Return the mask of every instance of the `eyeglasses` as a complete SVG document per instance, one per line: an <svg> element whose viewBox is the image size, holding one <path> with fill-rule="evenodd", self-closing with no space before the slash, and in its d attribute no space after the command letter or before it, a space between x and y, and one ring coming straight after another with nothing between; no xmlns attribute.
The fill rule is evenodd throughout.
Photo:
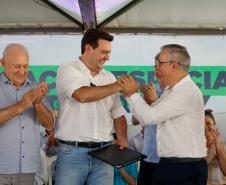
<svg viewBox="0 0 226 185"><path fill-rule="evenodd" d="M158 59L156 60L155 61L155 68L159 68L162 64L167 63L171 63L173 61L169 61L163 62Z"/></svg>

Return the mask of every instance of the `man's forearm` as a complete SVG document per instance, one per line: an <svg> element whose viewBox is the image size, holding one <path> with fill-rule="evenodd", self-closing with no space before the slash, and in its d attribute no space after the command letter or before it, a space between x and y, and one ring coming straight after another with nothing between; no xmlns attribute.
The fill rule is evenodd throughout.
<svg viewBox="0 0 226 185"><path fill-rule="evenodd" d="M121 170L120 168L120 173L121 175L126 181L129 185L136 185L136 179L132 176L127 173L124 169L123 167Z"/></svg>
<svg viewBox="0 0 226 185"><path fill-rule="evenodd" d="M126 140L127 142L127 123L125 117L126 116L122 116L114 120L114 126L118 141L119 140Z"/></svg>
<svg viewBox="0 0 226 185"><path fill-rule="evenodd" d="M116 83L112 83L112 84L101 86L89 87L85 86L80 88L75 91L74 92L72 96L74 98L79 102L90 102L97 101L104 98L114 94L120 91L121 90L120 85Z"/></svg>
<svg viewBox="0 0 226 185"><path fill-rule="evenodd" d="M54 119L53 115L49 109L41 102L40 103L34 104L34 109L35 109L38 120L41 122L42 126L46 128L47 129L52 129L54 126Z"/></svg>
<svg viewBox="0 0 226 185"><path fill-rule="evenodd" d="M17 115L20 114L26 109L21 102L19 102L11 106L1 109L0 110L0 125L4 124L7 121Z"/></svg>

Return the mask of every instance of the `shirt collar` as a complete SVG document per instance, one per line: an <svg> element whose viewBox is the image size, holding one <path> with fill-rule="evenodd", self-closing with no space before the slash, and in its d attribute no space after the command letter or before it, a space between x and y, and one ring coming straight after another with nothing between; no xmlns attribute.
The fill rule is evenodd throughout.
<svg viewBox="0 0 226 185"><path fill-rule="evenodd" d="M172 89L173 90L174 90L181 87L182 86L186 83L186 82L191 81L190 75L189 74L187 75L180 80Z"/></svg>
<svg viewBox="0 0 226 185"><path fill-rule="evenodd" d="M79 67L82 72L89 72L90 74L90 71L87 67L80 59L80 57L77 61Z"/></svg>
<svg viewBox="0 0 226 185"><path fill-rule="evenodd" d="M5 76L4 72L3 72L0 77L0 80L5 84L3 85L12 84L13 85L11 81ZM24 86L30 85L32 83L31 80L27 78L24 83L21 87Z"/></svg>
<svg viewBox="0 0 226 185"><path fill-rule="evenodd" d="M88 72L90 75L91 72L87 67L80 59L79 57L77 61L78 63L78 65L81 71L85 73ZM104 69L102 69L98 74L106 73L108 72Z"/></svg>

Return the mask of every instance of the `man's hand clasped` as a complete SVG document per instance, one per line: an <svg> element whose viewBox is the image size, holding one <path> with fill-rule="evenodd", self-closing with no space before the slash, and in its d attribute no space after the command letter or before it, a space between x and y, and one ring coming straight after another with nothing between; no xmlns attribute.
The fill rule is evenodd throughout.
<svg viewBox="0 0 226 185"><path fill-rule="evenodd" d="M45 82L41 82L38 87L31 90L25 93L22 97L20 102L24 109L26 109L33 106L34 104L38 104L41 103L42 100L45 95L47 94L48 90L48 86Z"/></svg>
<svg viewBox="0 0 226 185"><path fill-rule="evenodd" d="M137 92L139 88L139 84L137 82L132 76L128 75L129 76L123 76L118 79L117 82L121 87L121 92L126 96L124 97L128 97Z"/></svg>

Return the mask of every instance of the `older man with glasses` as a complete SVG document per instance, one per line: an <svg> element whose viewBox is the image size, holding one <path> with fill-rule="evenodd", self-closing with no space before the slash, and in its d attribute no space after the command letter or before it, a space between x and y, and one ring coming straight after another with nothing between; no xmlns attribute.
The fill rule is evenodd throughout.
<svg viewBox="0 0 226 185"><path fill-rule="evenodd" d="M120 81L123 88L123 92L129 104L129 107L133 115L141 122L145 124L157 124L157 148L160 160L157 170L154 176L152 185L183 185L187 184L192 185L206 185L207 179L207 163L205 159L207 154L205 134L204 133L204 104L201 92L191 79L188 72L190 64L190 57L185 47L177 44L172 44L161 47L159 59L155 62L155 70L157 79L167 86L160 98L150 105L149 106L137 92L139 87L136 81L130 76L121 77Z"/></svg>

